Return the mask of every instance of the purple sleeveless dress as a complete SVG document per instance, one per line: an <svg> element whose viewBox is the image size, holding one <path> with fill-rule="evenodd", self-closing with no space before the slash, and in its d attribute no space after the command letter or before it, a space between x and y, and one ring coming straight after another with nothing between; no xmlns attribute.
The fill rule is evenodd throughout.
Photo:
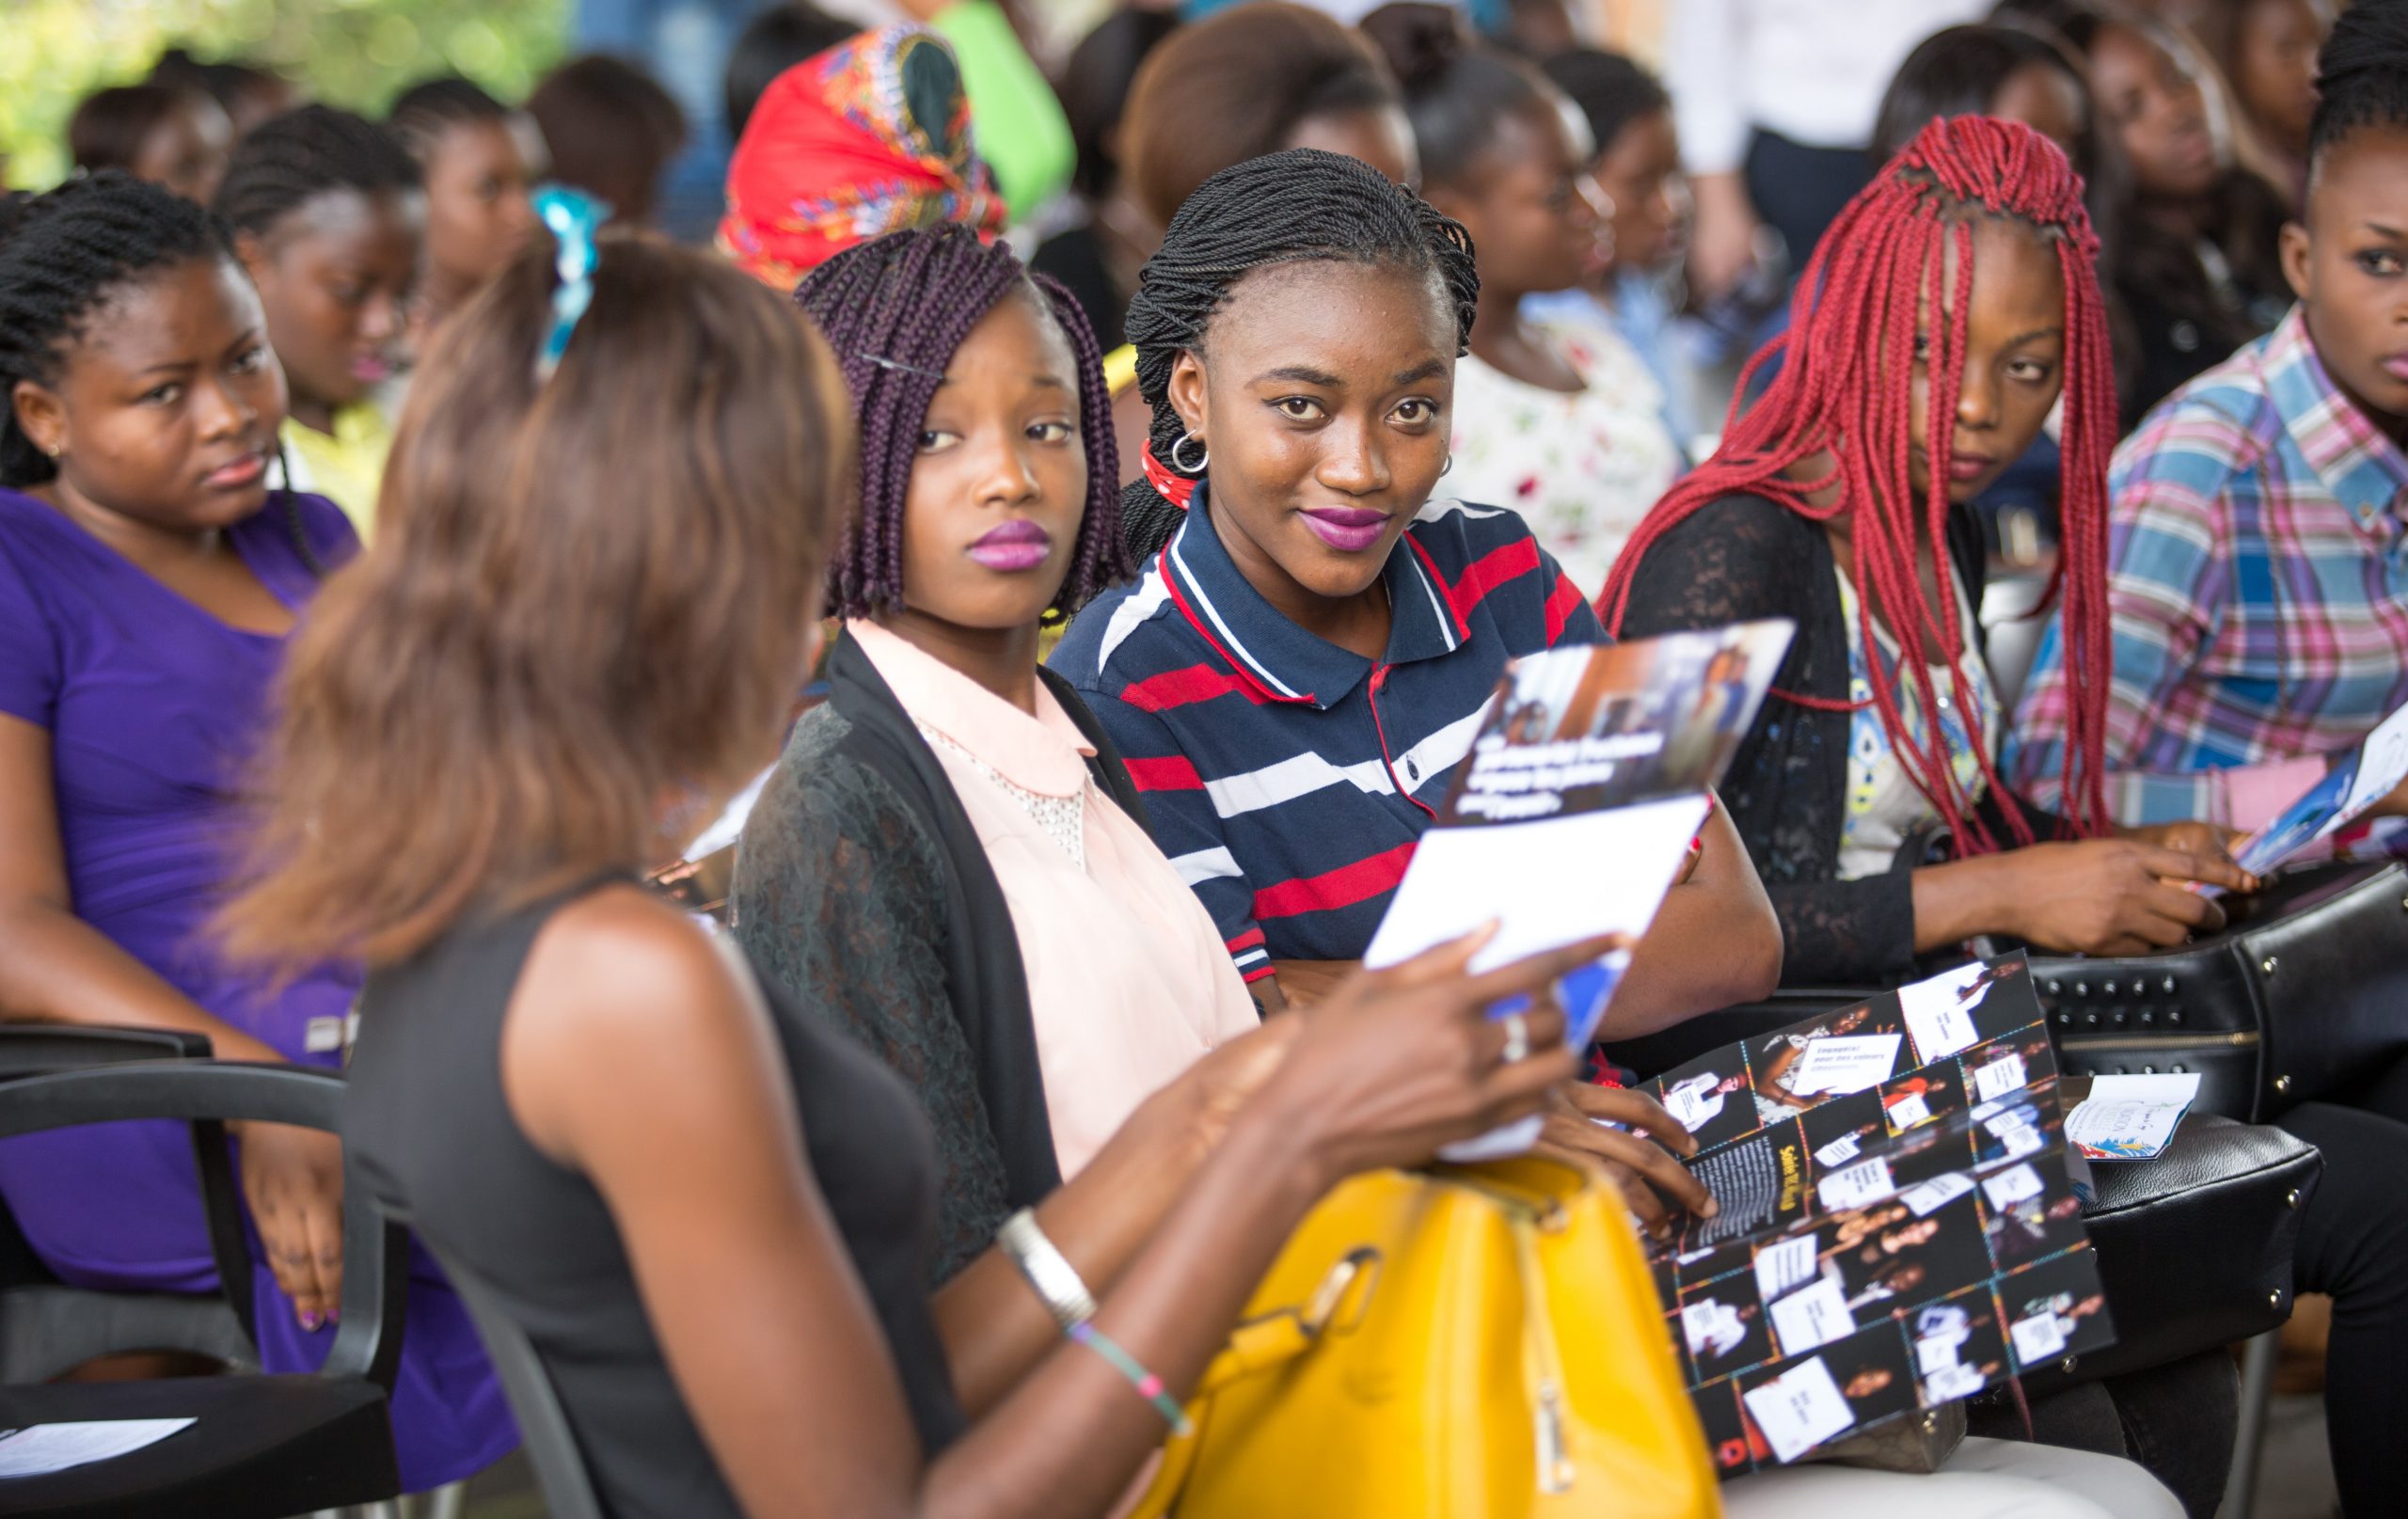
<svg viewBox="0 0 2408 1519"><path fill-rule="evenodd" d="M222 965L202 935L238 844L230 789L261 736L284 639L232 628L173 592L39 499L0 489L0 711L51 735L56 812L71 899L80 917L213 1015L261 1039L296 1063L339 1068L343 1027L362 980L354 967L327 966L277 989ZM100 1125L0 1142L0 1191L38 1254L65 1282L101 1289L206 1293L216 1288L186 1131L179 1124ZM466 1311L421 1252L413 1251L406 1332L392 1413L404 1485L416 1491L467 1476L512 1448L517 1434ZM228 538L266 589L297 612L315 590L319 570L345 562L359 546L343 514L325 498L308 495L282 498L229 530ZM254 1285L262 1365L271 1372L313 1370L332 1342L334 1328L306 1334L263 1264Z"/></svg>

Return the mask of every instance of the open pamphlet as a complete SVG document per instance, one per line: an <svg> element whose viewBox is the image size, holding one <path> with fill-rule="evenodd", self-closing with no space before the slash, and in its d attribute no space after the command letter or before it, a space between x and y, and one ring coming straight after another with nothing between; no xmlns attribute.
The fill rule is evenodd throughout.
<svg viewBox="0 0 2408 1519"><path fill-rule="evenodd" d="M1434 825L1424 833L1365 957L1371 967L1389 966L1497 920L1499 930L1472 964L1479 971L1607 934L1642 935L1687 865L1715 784L1751 724L1794 633L1792 623L1772 620L1610 644L1563 647L1523 657L1508 667ZM1575 1049L1590 1043L1628 960L1619 952L1560 979L1552 989ZM1447 1150L1447 1159L1470 1161L1520 1152L1535 1141L1540 1120L1530 1119ZM1526 998L1494 1006L1496 1018L1528 1008Z"/></svg>
<svg viewBox="0 0 2408 1519"><path fill-rule="evenodd" d="M1673 1241L1650 1246L1656 1279L1710 1446L1724 1477L1790 1462L1892 1418L1968 1397L2013 1374L2113 1344L2114 1332L2067 1166L2057 1064L2024 958L2020 955L1963 969L1710 1052L1645 1084L1699 1139L1700 1152L1686 1163L1714 1193L1717 1215L1677 1219Z"/></svg>
<svg viewBox="0 0 2408 1519"><path fill-rule="evenodd" d="M2197 1072L2133 1075L2115 1074L2065 1078L2062 1096L2067 1109L2065 1130L2069 1146L2085 1161L2154 1160L2169 1143L2197 1094L2200 1079Z"/></svg>
<svg viewBox="0 0 2408 1519"><path fill-rule="evenodd" d="M2325 775L2262 829L2240 844L2233 852L2237 864L2253 874L2263 875L2298 854L2309 845L2341 831L2408 779L2408 706L2386 718L2355 748L2341 754Z"/></svg>

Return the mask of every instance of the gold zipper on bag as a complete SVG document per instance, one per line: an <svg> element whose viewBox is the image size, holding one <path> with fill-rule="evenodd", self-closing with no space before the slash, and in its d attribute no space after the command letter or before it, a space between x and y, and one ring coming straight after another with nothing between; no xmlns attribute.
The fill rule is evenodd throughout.
<svg viewBox="0 0 2408 1519"><path fill-rule="evenodd" d="M2059 1037L2059 1047L2067 1052L2158 1052L2172 1053L2178 1050L2197 1047L2240 1049L2256 1047L2261 1042L2260 1033L2253 1030L2213 1035L2185 1036L2178 1039L2120 1036L2067 1036Z"/></svg>
<svg viewBox="0 0 2408 1519"><path fill-rule="evenodd" d="M1560 1364L1545 1301L1544 1280L1537 1262L1537 1221L1524 1216L1512 1225L1525 1293L1524 1321L1526 1355L1531 1363L1537 1490L1544 1495L1568 1492L1577 1476L1565 1435ZM1564 1212L1560 1205L1548 1210L1560 1220Z"/></svg>

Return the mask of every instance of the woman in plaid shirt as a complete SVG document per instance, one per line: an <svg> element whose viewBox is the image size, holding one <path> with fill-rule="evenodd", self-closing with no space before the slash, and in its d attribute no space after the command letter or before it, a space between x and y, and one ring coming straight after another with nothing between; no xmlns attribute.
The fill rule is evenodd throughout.
<svg viewBox="0 0 2408 1519"><path fill-rule="evenodd" d="M2119 451L2113 472L2108 579L2113 653L2105 742L2108 807L2126 825L2198 815L2239 830L2258 827L2323 775L2330 752L2352 745L2408 698L2408 0L2364 0L2342 16L2322 55L2305 219L2284 229L2284 264L2300 303L2274 331L2173 395ZM2351 1104L2305 1103L2279 1120L2324 1152L2326 1169L2305 1214L2295 1265L2299 1288L2337 1294L2326 1381L2333 1451L2345 1513L2396 1512L2408 1470L2397 1433L2408 1417L2398 1369L2408 1353L2408 1227L2397 1189L2408 1117L2408 1061L2371 1078ZM2013 778L2040 796L2059 770L2071 700L2058 628L2050 629L2007 758ZM2364 822L2343 831L2342 845L2396 842L2408 797L2379 803L2373 842Z"/></svg>

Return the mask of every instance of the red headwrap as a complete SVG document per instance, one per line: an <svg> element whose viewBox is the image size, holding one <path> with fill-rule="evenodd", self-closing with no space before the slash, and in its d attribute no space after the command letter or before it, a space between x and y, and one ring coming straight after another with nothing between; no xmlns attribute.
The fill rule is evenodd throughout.
<svg viewBox="0 0 2408 1519"><path fill-rule="evenodd" d="M972 226L990 239L1003 229L1006 209L988 168L976 155L958 64L941 38L923 28L900 24L868 32L784 71L765 91L730 162L726 211L716 240L722 252L753 276L782 291L791 290L802 274L846 248L893 231L951 221Z"/></svg>
<svg viewBox="0 0 2408 1519"><path fill-rule="evenodd" d="M1159 495L1182 511L1188 509L1198 482L1195 479L1176 473L1158 459L1149 444L1141 453L1141 467L1144 477Z"/></svg>

